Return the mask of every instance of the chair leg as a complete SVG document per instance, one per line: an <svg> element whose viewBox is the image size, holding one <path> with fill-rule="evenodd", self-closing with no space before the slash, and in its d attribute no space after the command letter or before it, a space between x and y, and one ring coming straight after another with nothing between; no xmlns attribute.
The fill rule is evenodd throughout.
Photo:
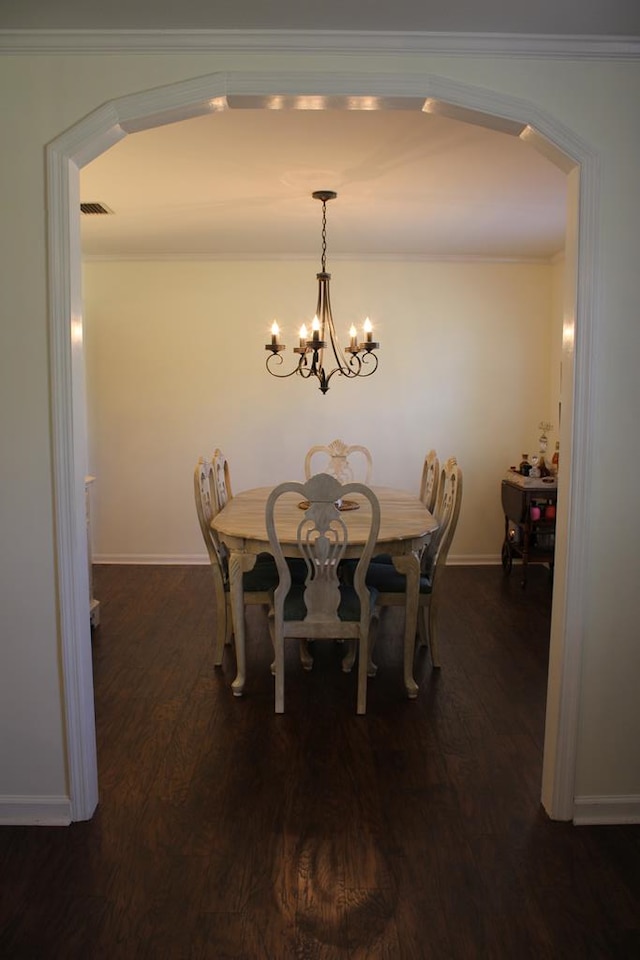
<svg viewBox="0 0 640 960"><path fill-rule="evenodd" d="M232 629L231 614L228 595L217 593L216 598L216 641L214 655L214 666L222 666L225 644L228 644Z"/></svg>
<svg viewBox="0 0 640 960"><path fill-rule="evenodd" d="M358 670L357 709L357 715L366 715L367 684L368 678L367 674L369 657L369 648L367 635L361 636L359 641Z"/></svg>
<svg viewBox="0 0 640 960"><path fill-rule="evenodd" d="M270 665L270 669L271 675L275 677L276 672L275 655L275 628L273 616L273 612L274 611L270 610L268 616L268 628L271 641L274 652L274 658Z"/></svg>
<svg viewBox="0 0 640 960"><path fill-rule="evenodd" d="M268 623L270 636L274 650L274 659L271 665L271 672L274 677L275 681L274 699L275 703L275 713L280 714L284 713L284 636L277 636L275 625L275 621L272 608L269 613Z"/></svg>
<svg viewBox="0 0 640 960"><path fill-rule="evenodd" d="M284 713L284 641L282 637L275 637L275 713L280 714Z"/></svg>
<svg viewBox="0 0 640 960"><path fill-rule="evenodd" d="M377 609L371 620L368 644L368 654L367 673L368 677L375 677L377 674L377 666L373 661L373 651L377 637L380 613ZM346 652L343 657L342 662L342 671L346 673L350 673L356 660L357 647L355 641L342 641L346 648Z"/></svg>
<svg viewBox="0 0 640 960"><path fill-rule="evenodd" d="M299 643L300 653L300 658L304 671L311 671L314 663L309 641L305 639L300 639Z"/></svg>
<svg viewBox="0 0 640 960"><path fill-rule="evenodd" d="M343 645L346 650L342 659L341 668L344 673L348 673L352 670L356 657L356 641L352 640L343 641Z"/></svg>
<svg viewBox="0 0 640 960"><path fill-rule="evenodd" d="M223 661L224 646L230 643L233 635L233 624L231 612L231 600L229 591L225 590L223 578L218 564L212 561L211 566L214 588L216 615L216 640L214 654L214 666L221 666Z"/></svg>
<svg viewBox="0 0 640 960"><path fill-rule="evenodd" d="M437 635L436 617L437 605L433 596L425 612L425 620L428 614L428 643L431 656L432 664L434 668L440 668L439 649Z"/></svg>
<svg viewBox="0 0 640 960"><path fill-rule="evenodd" d="M426 608L423 606L419 606L417 624L416 643L416 647L421 647L428 646L428 635L427 612Z"/></svg>
<svg viewBox="0 0 640 960"><path fill-rule="evenodd" d="M232 643L234 634L233 631L233 625L232 610L230 594L227 594L227 608L226 617L225 640L225 645L229 647Z"/></svg>
<svg viewBox="0 0 640 960"><path fill-rule="evenodd" d="M372 620L371 619L368 640L368 654L367 673L368 677L375 677L377 674L377 666L373 661L373 653L377 637L380 613L377 607Z"/></svg>

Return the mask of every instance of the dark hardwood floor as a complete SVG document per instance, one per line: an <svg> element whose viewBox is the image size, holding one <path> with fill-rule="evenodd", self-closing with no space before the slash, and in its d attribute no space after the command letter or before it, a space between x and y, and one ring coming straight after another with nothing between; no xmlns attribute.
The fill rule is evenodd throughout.
<svg viewBox="0 0 640 960"><path fill-rule="evenodd" d="M65 828L0 828L0 960L211 960L416 960L640 958L640 832L637 827L579 827L549 821L539 803L551 588L545 568L531 567L526 591L498 568L447 568L441 614L441 671L433 673L427 654L417 655L418 701L406 701L402 684L401 610L386 610L376 653L378 676L370 681L367 717L355 715L355 677L341 674L337 645L317 645L314 672L303 673L295 647L287 655L286 715L274 716L269 639L260 609L249 609L248 682L244 699L232 698L233 655L227 652L222 670L212 667L213 598L208 567L98 566L94 577L103 620L93 639L101 803L92 821Z"/></svg>

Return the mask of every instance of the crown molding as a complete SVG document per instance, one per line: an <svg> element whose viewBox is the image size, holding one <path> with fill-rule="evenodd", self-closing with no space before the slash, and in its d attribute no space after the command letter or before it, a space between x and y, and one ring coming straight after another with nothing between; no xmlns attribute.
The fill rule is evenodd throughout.
<svg viewBox="0 0 640 960"><path fill-rule="evenodd" d="M264 252L260 253L180 253L162 252L155 254L137 254L133 253L113 254L82 254L82 263L117 263L128 262L163 263L268 263L279 262L292 263L296 262L313 263L317 261L317 254L283 253ZM544 266L554 265L564 254L534 256L528 255L468 254L457 253L445 254L421 253L402 254L390 253L368 254L348 254L332 253L331 258L332 263L398 263L402 264L417 263L496 264L508 264Z"/></svg>
<svg viewBox="0 0 640 960"><path fill-rule="evenodd" d="M230 52L235 53L311 53L357 55L393 55L410 53L449 56L504 57L523 57L549 59L617 59L634 60L640 58L640 37L564 35L350 31L324 30L320 31L226 30L0 30L0 53L19 55L39 55L153 54Z"/></svg>

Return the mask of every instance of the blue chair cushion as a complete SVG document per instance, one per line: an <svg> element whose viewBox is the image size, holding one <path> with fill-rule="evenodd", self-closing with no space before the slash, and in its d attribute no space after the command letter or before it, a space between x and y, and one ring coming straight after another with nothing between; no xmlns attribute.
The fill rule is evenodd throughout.
<svg viewBox="0 0 640 960"><path fill-rule="evenodd" d="M279 578L276 563L271 554L267 553L258 554L254 568L243 574L243 589L248 592L263 592L273 590L278 586ZM291 573L292 582L304 583L307 575L307 567L303 559L286 559Z"/></svg>
<svg viewBox="0 0 640 960"><path fill-rule="evenodd" d="M372 558L371 562L376 563L393 564L393 558L388 554L381 554Z"/></svg>
<svg viewBox="0 0 640 960"><path fill-rule="evenodd" d="M272 590L277 586L279 579L276 565L272 556L266 552L257 557L255 565L253 569L243 574L243 587L246 592L262 592Z"/></svg>
<svg viewBox="0 0 640 960"><path fill-rule="evenodd" d="M373 587L381 593L404 593L406 589L406 577L396 571L392 564L371 562L367 572L366 582L368 587ZM421 594L429 594L432 590L432 582L429 577L421 576L419 589Z"/></svg>
<svg viewBox="0 0 640 960"><path fill-rule="evenodd" d="M304 601L304 583L293 582L290 590L284 602L284 617L285 621L297 620L301 621L305 619L307 611ZM340 589L341 598L338 610L338 616L341 621L360 621L360 602L356 591L353 587L341 584ZM378 592L375 588L369 588L370 610L372 615L377 600Z"/></svg>

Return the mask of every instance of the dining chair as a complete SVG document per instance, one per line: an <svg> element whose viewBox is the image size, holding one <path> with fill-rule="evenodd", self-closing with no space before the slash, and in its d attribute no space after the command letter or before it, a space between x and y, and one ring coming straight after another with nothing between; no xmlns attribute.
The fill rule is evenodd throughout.
<svg viewBox="0 0 640 960"><path fill-rule="evenodd" d="M376 607L377 591L365 584L366 571L372 555L380 525L380 506L375 493L365 484L355 482L343 484L330 474L317 474L304 483L286 482L275 487L268 498L265 511L266 527L279 575L279 584L274 593L270 622L275 653L275 713L284 713L284 640L291 638L302 640L350 640L358 645L357 714L366 714L367 677L370 626ZM348 545L348 530L337 504L350 494L360 494L368 499L371 509L366 538L355 571L352 585L341 583L337 570ZM305 582L293 580L279 537L277 508L281 497L290 492L299 494L303 511L298 525L295 551L307 568Z"/></svg>
<svg viewBox="0 0 640 960"><path fill-rule="evenodd" d="M433 514L439 492L440 464L436 451L432 449L425 455L420 487L420 498L428 510Z"/></svg>
<svg viewBox="0 0 640 960"><path fill-rule="evenodd" d="M355 457L359 472L363 473L362 482L368 485L371 480L373 465L371 453L364 445L347 445L339 438L326 445L317 445L310 448L306 454L304 467L305 479L310 479L314 471L312 461L318 462L318 458L322 455L322 471L333 476L342 483L353 482L356 478L353 465L354 461L349 458Z"/></svg>
<svg viewBox="0 0 640 960"><path fill-rule="evenodd" d="M194 473L194 488L196 508L202 534L208 552L214 585L217 621L214 663L217 667L222 664L225 645L230 644L233 636L227 551L211 526L211 521L230 497L231 491L228 462L220 450L216 450L212 459L199 458ZM273 559L270 555L264 554L259 556L253 569L243 573L244 605L262 605L266 610L270 606L272 594L278 582L278 575Z"/></svg>
<svg viewBox="0 0 640 960"><path fill-rule="evenodd" d="M419 585L418 644L429 646L433 668L440 667L437 625L437 615L439 595L438 587L457 525L462 497L462 472L454 456L446 462L441 472L439 497L434 509L439 525L425 549L421 562L421 572ZM406 578L387 562L371 562L366 579L367 585L378 590L378 607L405 606Z"/></svg>

